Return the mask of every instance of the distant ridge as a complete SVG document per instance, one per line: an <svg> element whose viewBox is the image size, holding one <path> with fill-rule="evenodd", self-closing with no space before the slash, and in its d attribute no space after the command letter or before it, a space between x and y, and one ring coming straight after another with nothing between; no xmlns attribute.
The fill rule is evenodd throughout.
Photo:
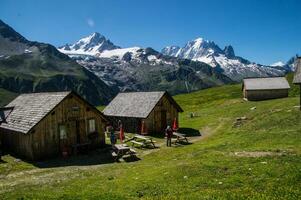
<svg viewBox="0 0 301 200"><path fill-rule="evenodd" d="M108 102L117 92L117 88L112 88L107 85L90 71L76 63L66 55L61 53L53 45L29 41L9 26L0 20L0 88L16 93L52 91L60 91L73 90L82 96L91 103L95 105L104 104Z"/></svg>

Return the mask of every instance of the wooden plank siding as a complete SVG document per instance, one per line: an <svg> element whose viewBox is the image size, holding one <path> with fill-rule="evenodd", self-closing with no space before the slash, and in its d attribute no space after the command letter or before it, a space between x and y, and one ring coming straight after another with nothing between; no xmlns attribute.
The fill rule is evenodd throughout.
<svg viewBox="0 0 301 200"><path fill-rule="evenodd" d="M25 135L25 134L14 131L7 130L3 129L1 129L1 141L3 150L12 152L13 153L21 157L32 159L33 159L33 154L31 146L32 136L33 135L29 134Z"/></svg>
<svg viewBox="0 0 301 200"><path fill-rule="evenodd" d="M264 90L245 90L245 89L243 90L244 98L245 98L251 101L255 101L266 100L270 99L283 98L288 97L288 89L282 89Z"/></svg>
<svg viewBox="0 0 301 200"><path fill-rule="evenodd" d="M172 125L172 124L175 117L178 121L178 112L176 108L168 99L166 95L164 95L157 104L153 110L150 114L145 120L145 123L148 131L151 133L153 132L160 133L165 130L167 125ZM162 112L166 112L165 119L161 118L163 117Z"/></svg>
<svg viewBox="0 0 301 200"><path fill-rule="evenodd" d="M70 150L72 145L77 144L77 138L76 123L78 123L80 138L80 143L85 143L89 141L88 119L95 119L95 121L97 136L93 142L91 147L98 147L105 144L105 120L101 114L94 108L76 95L71 93L60 103L26 134L3 129L1 130L2 136L2 145L14 152L22 157L28 158L34 160L43 159L57 155L62 151L62 147L65 146ZM59 128L60 125L65 125L67 132L67 139L61 140Z"/></svg>

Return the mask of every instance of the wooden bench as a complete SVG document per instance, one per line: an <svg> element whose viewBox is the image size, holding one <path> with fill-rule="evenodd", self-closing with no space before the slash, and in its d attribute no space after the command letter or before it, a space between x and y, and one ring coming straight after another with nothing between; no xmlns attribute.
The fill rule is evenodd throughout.
<svg viewBox="0 0 301 200"><path fill-rule="evenodd" d="M133 149L132 149L128 146L125 144L117 144L112 146L113 148L111 154L112 152L112 156L113 156L115 161L118 160L118 159L128 155L132 156L136 155L137 152Z"/></svg>
<svg viewBox="0 0 301 200"><path fill-rule="evenodd" d="M132 155L136 155L137 152L133 149L130 149L129 153Z"/></svg>
<svg viewBox="0 0 301 200"><path fill-rule="evenodd" d="M140 145L142 147L153 146L155 149L156 145L155 147L155 141L152 140L152 138L140 135L135 135L130 142Z"/></svg>
<svg viewBox="0 0 301 200"><path fill-rule="evenodd" d="M117 157L118 156L116 152L112 151L111 153L113 157Z"/></svg>
<svg viewBox="0 0 301 200"><path fill-rule="evenodd" d="M188 143L188 140L185 134L180 133L176 132L175 133L174 131L173 136L176 136L176 142L186 141L184 142Z"/></svg>
<svg viewBox="0 0 301 200"><path fill-rule="evenodd" d="M144 143L143 142L139 142L134 140L130 140L130 141L132 144L133 147L135 143L136 144L142 147L143 145L144 147Z"/></svg>

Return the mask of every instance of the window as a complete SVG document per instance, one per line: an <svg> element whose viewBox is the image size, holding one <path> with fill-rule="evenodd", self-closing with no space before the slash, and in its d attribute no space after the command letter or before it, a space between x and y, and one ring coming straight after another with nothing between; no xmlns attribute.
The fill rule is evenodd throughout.
<svg viewBox="0 0 301 200"><path fill-rule="evenodd" d="M66 126L64 125L59 125L60 139L67 139L67 133Z"/></svg>
<svg viewBox="0 0 301 200"><path fill-rule="evenodd" d="M80 107L76 106L73 106L71 109L72 111L77 112L80 110Z"/></svg>
<svg viewBox="0 0 301 200"><path fill-rule="evenodd" d="M96 125L95 127L96 123L95 125L95 119L90 119L89 122L89 132L91 133L96 131Z"/></svg>

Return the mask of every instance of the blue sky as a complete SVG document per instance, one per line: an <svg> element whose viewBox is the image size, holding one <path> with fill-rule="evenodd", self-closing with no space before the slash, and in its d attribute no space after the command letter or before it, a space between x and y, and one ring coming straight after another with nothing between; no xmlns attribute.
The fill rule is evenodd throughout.
<svg viewBox="0 0 301 200"><path fill-rule="evenodd" d="M161 50L164 46L173 45L183 46L187 41L200 37L214 41L222 48L230 43L234 48L236 54L252 61L264 64L270 64L279 60L286 61L296 53L301 54L301 0L295 0L194 0L121 0L100 0L96 1L90 0L81 1L77 0L72 1L54 0L49 1L27 0L0 0L0 18L28 39L38 41L50 43L57 46L67 43L71 43L93 32L99 32L104 35L117 45L124 47L136 46L147 47L152 47L157 50Z"/></svg>

